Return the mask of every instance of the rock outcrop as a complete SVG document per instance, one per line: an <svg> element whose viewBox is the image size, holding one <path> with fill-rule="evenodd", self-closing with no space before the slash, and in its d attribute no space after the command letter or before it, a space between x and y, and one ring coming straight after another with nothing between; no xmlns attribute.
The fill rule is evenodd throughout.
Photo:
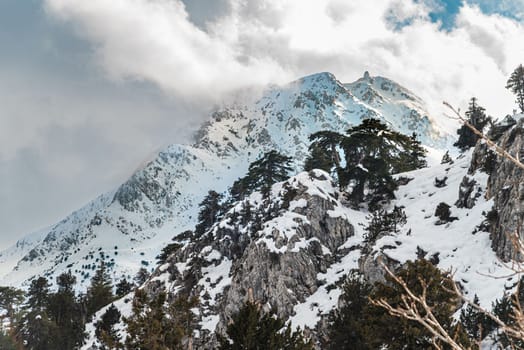
<svg viewBox="0 0 524 350"><path fill-rule="evenodd" d="M487 172L489 176L486 197L493 200L493 208L489 215L491 240L493 248L501 259L505 261L524 258L518 252L511 238L512 235L518 235L519 238L524 239L523 225L524 215L524 170L510 160L496 155L481 140L475 148L469 172L474 172L478 170ZM524 118L517 121L508 117L494 127L489 135L501 147L513 155L523 160L522 156L524 149Z"/></svg>

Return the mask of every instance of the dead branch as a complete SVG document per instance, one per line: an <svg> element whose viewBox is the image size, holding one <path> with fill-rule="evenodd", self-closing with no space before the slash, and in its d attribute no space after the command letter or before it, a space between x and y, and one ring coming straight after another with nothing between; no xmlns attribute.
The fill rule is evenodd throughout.
<svg viewBox="0 0 524 350"><path fill-rule="evenodd" d="M524 170L524 163L523 163L506 151L506 150L499 146L480 131L478 130L465 118L453 107L448 102L444 101L443 104L451 110L455 115L458 120L471 130L474 134L478 136L485 141L488 146L499 155L509 160L515 164L515 165Z"/></svg>

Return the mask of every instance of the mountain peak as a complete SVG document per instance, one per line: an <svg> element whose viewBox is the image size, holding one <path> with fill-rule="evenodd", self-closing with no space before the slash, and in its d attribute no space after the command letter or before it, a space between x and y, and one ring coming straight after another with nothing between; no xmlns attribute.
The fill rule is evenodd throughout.
<svg viewBox="0 0 524 350"><path fill-rule="evenodd" d="M4 284L28 283L34 276L45 275L52 281L62 271L71 270L79 282L79 288L83 288L89 283L96 260L101 255L110 262L111 273L115 280L123 277L130 279L141 266L151 269L160 250L178 233L194 227L198 212L198 206L208 191L225 192L234 181L245 174L250 163L267 151L276 150L293 158L294 171L299 172L308 153L310 135L321 130L342 131L359 124L364 118L378 118L399 131L409 134L416 131L425 145L442 145L437 131L433 128L422 103L398 93L400 85L376 78L388 90L361 80L351 84L342 84L332 73L324 72L304 77L284 86L271 88L256 102L233 106L217 112L201 127L195 145L171 145L133 175L121 186L92 205L76 212L55 226L26 249L17 249L15 255L11 254L11 261L18 257L17 267L2 278Z"/></svg>

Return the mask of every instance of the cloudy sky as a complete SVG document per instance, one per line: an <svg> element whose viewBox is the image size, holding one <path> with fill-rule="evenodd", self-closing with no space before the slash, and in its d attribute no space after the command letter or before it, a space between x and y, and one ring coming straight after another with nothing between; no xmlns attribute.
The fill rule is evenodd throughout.
<svg viewBox="0 0 524 350"><path fill-rule="evenodd" d="M473 0L465 2L448 0L145 0L1 0L0 6L0 249L22 235L54 223L99 194L112 189L127 178L135 169L167 144L189 142L191 133L213 108L224 103L233 92L244 87L286 82L311 73L330 70L340 80L350 82L361 76L365 70L394 79L423 97L436 118L441 118L442 99L464 108L469 98L476 95L489 113L497 117L512 112L515 98L503 88L508 76L517 65L524 62L524 0Z"/></svg>

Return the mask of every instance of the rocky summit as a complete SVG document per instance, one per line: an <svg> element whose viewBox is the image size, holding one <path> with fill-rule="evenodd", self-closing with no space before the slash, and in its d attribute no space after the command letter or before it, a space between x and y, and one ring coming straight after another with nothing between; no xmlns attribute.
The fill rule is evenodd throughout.
<svg viewBox="0 0 524 350"><path fill-rule="evenodd" d="M521 233L522 217L522 167L496 154L482 139L473 147L453 148L453 136L439 130L419 97L390 79L368 75L350 84L343 84L328 72L305 77L284 86L268 88L255 103L241 103L215 112L196 134L194 145L171 145L111 193L104 194L55 225L25 238L1 254L3 283L26 288L40 275L52 281L66 270L76 277L80 292L90 285L102 260L112 280L132 279L138 271L147 272L139 287L99 310L88 324L84 349L100 349L99 322L114 307L131 323L141 300L162 296L162 304L177 305L180 296L192 296L199 302L190 306L192 325L183 341L194 349L216 349L224 340L246 301L256 304L258 310L282 320L293 329L299 328L315 348L326 348L335 311L344 308L348 277L358 272L367 283L389 283L383 266L400 271L409 261L424 260L443 271L450 271L466 297L478 296L480 306L488 308L502 296L515 289L519 281L505 261L521 258L507 233ZM387 148L396 150L405 139L397 135L416 135L427 150L427 161L409 171L389 174L387 161L378 165L362 156L362 145L341 136L348 129L363 141L362 121L373 120L381 129L371 139L387 139ZM522 153L522 115L512 115L492 124L487 136L514 155ZM330 157L320 158L316 164L336 162L336 171L303 168L313 151L310 135L328 130L338 143ZM261 159L273 150L286 157L286 178L262 187L253 166L265 167ZM389 196L381 198L378 210L364 200L356 201L351 195L358 186L358 175L369 180L363 199L370 195L371 181ZM114 330L123 340L129 330L122 321L116 321ZM352 156L357 159L351 173L344 172ZM379 180L374 180L371 165L383 172ZM205 202L218 207L204 212ZM394 150L394 157L413 156ZM350 179L342 186L344 175Z"/></svg>

